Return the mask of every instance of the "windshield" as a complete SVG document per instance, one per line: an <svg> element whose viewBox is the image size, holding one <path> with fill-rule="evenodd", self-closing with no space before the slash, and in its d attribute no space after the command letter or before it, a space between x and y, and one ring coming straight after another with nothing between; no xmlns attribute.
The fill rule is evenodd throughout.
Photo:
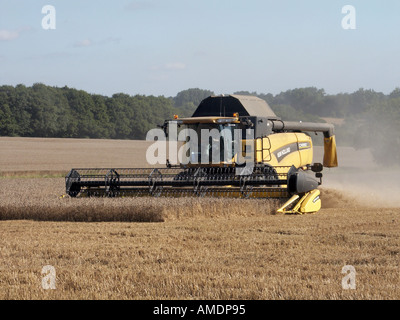
<svg viewBox="0 0 400 320"><path fill-rule="evenodd" d="M187 124L182 126L181 128L185 132L180 137L184 136L186 141L185 156L190 160L187 162L194 164L218 164L222 163L231 164L239 149L239 144L241 137L241 132L239 124L226 123L224 124L196 123L198 124Z"/></svg>

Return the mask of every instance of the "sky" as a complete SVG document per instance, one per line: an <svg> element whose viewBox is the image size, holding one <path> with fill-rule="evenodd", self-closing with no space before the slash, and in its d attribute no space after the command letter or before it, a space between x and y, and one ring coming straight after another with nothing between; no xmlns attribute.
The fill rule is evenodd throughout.
<svg viewBox="0 0 400 320"><path fill-rule="evenodd" d="M190 88L199 88L227 94L243 90L252 92L277 94L290 89L312 86L325 89L326 93L354 92L360 88L371 89L388 94L400 85L400 0L374 0L283 0L279 1L259 0L143 0L139 1L125 0L106 1L102 0L69 1L55 0L0 0L0 85L33 84L38 82L57 87L66 86L109 96L115 93L174 96L180 91ZM344 29L341 21L350 18L355 17L355 29ZM49 21L48 11L41 12L45 5L51 5L55 10L55 19ZM354 7L355 15L350 17L348 11L342 13L342 8L348 4ZM56 29L48 29L49 23L54 20Z"/></svg>

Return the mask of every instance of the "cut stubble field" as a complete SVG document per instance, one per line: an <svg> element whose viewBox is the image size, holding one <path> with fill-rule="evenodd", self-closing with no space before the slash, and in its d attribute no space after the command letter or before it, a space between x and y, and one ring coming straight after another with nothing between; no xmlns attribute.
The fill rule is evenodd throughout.
<svg viewBox="0 0 400 320"><path fill-rule="evenodd" d="M65 193L62 175L72 167L130 167L145 166L142 156L145 151L145 142L137 142L141 154L131 161L127 156L137 153L123 149L135 147L135 142L117 141L103 141L43 139L0 138L2 172L0 182L0 299L257 299L399 299L400 271L399 267L400 247L399 221L400 209L395 198L388 202L374 188L364 192L367 187L364 182L357 193L356 180L374 166L367 153L363 154L363 168L351 178L356 163L352 150L341 149L343 167L327 172L322 190L323 209L315 215L294 216L276 215L274 211L279 203L275 200L257 199L129 198L119 199L93 198L73 199L61 196ZM343 290L342 285L342 267L352 265L356 271L356 290ZM42 267L52 265L56 271L56 290L42 289ZM78 158L79 150L90 148L90 156ZM108 160L101 159L103 153L109 154L111 147L114 151ZM110 164L118 155L125 154L115 165ZM383 179L389 173L381 172L376 176ZM45 174L53 178L31 177ZM66 144L75 157L65 150Z"/></svg>

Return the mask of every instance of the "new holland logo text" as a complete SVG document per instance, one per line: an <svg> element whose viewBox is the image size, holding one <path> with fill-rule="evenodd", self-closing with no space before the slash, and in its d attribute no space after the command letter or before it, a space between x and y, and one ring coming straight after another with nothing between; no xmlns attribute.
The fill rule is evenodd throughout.
<svg viewBox="0 0 400 320"><path fill-rule="evenodd" d="M294 152L298 150L298 145L297 143L294 143L287 145L275 151L274 153L279 163L280 162L281 162L285 157Z"/></svg>
<svg viewBox="0 0 400 320"><path fill-rule="evenodd" d="M287 147L287 148L277 153L277 157L280 158L290 153L291 152L291 148L289 147Z"/></svg>
<svg viewBox="0 0 400 320"><path fill-rule="evenodd" d="M308 142L301 142L297 145L299 146L299 150L308 149L311 147L310 143Z"/></svg>

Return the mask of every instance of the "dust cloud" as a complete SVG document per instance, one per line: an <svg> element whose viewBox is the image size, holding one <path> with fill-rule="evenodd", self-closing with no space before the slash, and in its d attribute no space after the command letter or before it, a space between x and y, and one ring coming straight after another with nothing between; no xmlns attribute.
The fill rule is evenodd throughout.
<svg viewBox="0 0 400 320"><path fill-rule="evenodd" d="M375 163L369 149L357 150L350 147L338 147L338 156L339 168L324 168L321 189L321 197L323 201L323 207L368 207L379 208L400 207L400 168L386 167ZM323 156L323 147L315 147L314 152L314 162L322 162Z"/></svg>

